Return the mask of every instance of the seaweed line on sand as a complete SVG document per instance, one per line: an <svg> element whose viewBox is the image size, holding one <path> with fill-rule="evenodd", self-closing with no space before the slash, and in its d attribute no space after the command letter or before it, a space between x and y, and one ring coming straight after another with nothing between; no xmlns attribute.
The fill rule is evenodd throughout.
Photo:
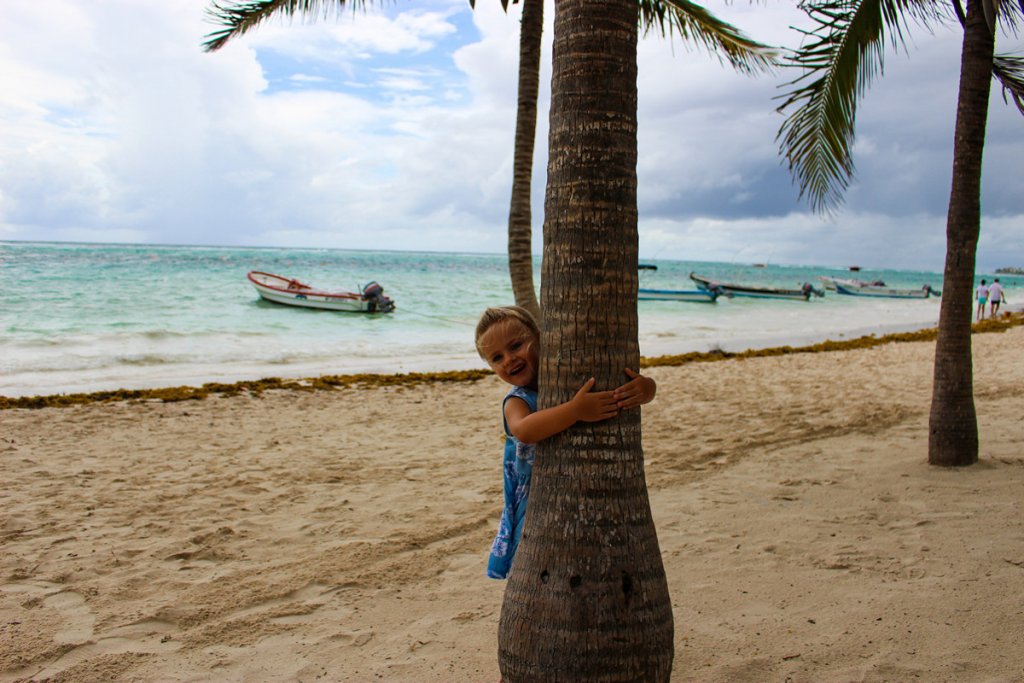
<svg viewBox="0 0 1024 683"><path fill-rule="evenodd" d="M287 380L274 377L230 383L207 383L198 387L188 386L132 390L122 389L96 392L19 397L0 396L0 409L34 409L120 401L152 401L173 402L204 399L214 395L228 397L245 393L256 397L269 390L304 391L308 392L344 388L368 388L391 387L402 389L426 383L475 382L492 375L490 370L469 370L419 373L326 375L314 378ZM892 343L934 341L937 336L937 328L927 328L916 332L897 333L880 336L870 335L842 341L828 341L801 347L785 346L734 352L719 350L642 358L641 367L677 366L691 363L861 349ZM1005 314L1000 320L987 319L972 325L972 333L1002 332L1024 324L1024 315Z"/></svg>

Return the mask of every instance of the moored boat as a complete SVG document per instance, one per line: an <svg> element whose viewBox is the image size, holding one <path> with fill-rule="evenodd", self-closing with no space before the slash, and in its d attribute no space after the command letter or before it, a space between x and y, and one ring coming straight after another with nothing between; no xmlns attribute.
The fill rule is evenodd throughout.
<svg viewBox="0 0 1024 683"><path fill-rule="evenodd" d="M712 280L695 274L691 272L690 277L700 288L710 291L714 288L719 288L724 294L739 297L788 299L795 300L809 300L811 296L823 297L825 293L806 282L798 289L794 289L725 283Z"/></svg>
<svg viewBox="0 0 1024 683"><path fill-rule="evenodd" d="M848 279L838 278L831 276L819 276L818 279L826 291L837 291L837 283L842 283L857 287L872 286L885 287L886 283L881 280L868 281L857 279Z"/></svg>
<svg viewBox="0 0 1024 683"><path fill-rule="evenodd" d="M895 288L877 284L835 279L836 292L843 295L887 298L925 299L932 295L941 297L941 292L926 284L919 289Z"/></svg>
<svg viewBox="0 0 1024 683"><path fill-rule="evenodd" d="M638 290L638 300L676 301L681 302L715 303L717 299L722 293L721 289L708 290L704 289L690 290L669 290L642 288Z"/></svg>
<svg viewBox="0 0 1024 683"><path fill-rule="evenodd" d="M372 313L376 312L385 313L393 311L395 307L394 301L383 294L383 289L377 282L371 282L362 288L362 293L338 291L334 292L319 290L295 279L260 271L251 271L246 276L262 299L276 303L293 306L335 311Z"/></svg>

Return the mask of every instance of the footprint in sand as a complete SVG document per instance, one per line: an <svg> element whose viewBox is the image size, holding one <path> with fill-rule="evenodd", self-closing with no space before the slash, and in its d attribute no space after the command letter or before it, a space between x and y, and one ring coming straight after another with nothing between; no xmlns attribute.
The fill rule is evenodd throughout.
<svg viewBox="0 0 1024 683"><path fill-rule="evenodd" d="M299 588L266 598L255 603L233 610L227 614L232 619L244 618L252 616L267 616L274 619L283 619L287 622L288 618L307 615L322 607L326 596L333 594L337 589L329 585L317 582L311 582Z"/></svg>
<svg viewBox="0 0 1024 683"><path fill-rule="evenodd" d="M77 645L47 664L45 668L36 671L31 675L32 680L48 680L59 677L81 666L89 666L87 663L101 656L114 656L132 653L165 654L176 650L181 646L174 636L179 631L174 624L159 619L149 618L113 629L97 636L91 635L88 640L76 640ZM58 642L71 642L60 640L62 633L55 638ZM70 593L61 593L50 597L64 596ZM74 675L69 675L69 679L78 680ZM71 602L67 597L60 600Z"/></svg>
<svg viewBox="0 0 1024 683"><path fill-rule="evenodd" d="M477 621L490 617L494 612L494 610L478 609L477 610L465 611L458 614L452 617L451 620L460 623L465 623Z"/></svg>
<svg viewBox="0 0 1024 683"><path fill-rule="evenodd" d="M102 641L117 639L142 640L159 637L161 643L165 643L176 637L179 632L178 627L170 621L154 617L148 617L123 626L114 628L102 634Z"/></svg>
<svg viewBox="0 0 1024 683"><path fill-rule="evenodd" d="M338 642L354 647L361 647L366 645L375 635L373 631L359 632L343 632L345 631L334 634L328 638L329 641Z"/></svg>
<svg viewBox="0 0 1024 683"><path fill-rule="evenodd" d="M43 606L54 609L60 612L64 627L56 635L54 640L59 643L77 644L89 641L92 637L95 623L95 616L87 606L84 598L79 594L73 591L62 591L45 596L42 602Z"/></svg>

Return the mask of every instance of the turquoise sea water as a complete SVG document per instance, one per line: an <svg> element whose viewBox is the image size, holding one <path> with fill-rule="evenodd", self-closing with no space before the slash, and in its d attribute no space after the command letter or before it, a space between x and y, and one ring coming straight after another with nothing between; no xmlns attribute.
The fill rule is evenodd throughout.
<svg viewBox="0 0 1024 683"><path fill-rule="evenodd" d="M474 350L472 328L484 307L512 302L505 255L292 249L0 242L0 395L10 396L196 384L273 376L302 377L353 372L401 372L483 367ZM641 353L648 356L714 348L736 350L935 325L939 301L871 300L832 295L809 302L732 300L713 305L639 301ZM398 304L395 314L360 315L300 309L263 302L245 278L249 270L261 270L297 278L319 288L358 291L364 283L377 279ZM845 269L781 266L757 268L746 265L655 260L658 270L641 275L641 287L691 289L690 270L718 279L792 286L825 275L850 276ZM864 270L858 277L883 279L893 286L942 286L940 273ZM1019 278L1003 277L1011 303Z"/></svg>

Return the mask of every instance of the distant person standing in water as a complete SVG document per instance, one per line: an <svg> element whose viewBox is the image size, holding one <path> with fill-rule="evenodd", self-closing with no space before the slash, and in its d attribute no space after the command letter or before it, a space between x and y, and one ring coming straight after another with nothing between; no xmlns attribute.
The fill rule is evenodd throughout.
<svg viewBox="0 0 1024 683"><path fill-rule="evenodd" d="M977 308L977 321L985 318L985 307L989 293L989 289L986 284L986 280L982 279L980 284L976 290Z"/></svg>
<svg viewBox="0 0 1024 683"><path fill-rule="evenodd" d="M1001 303L1005 301L1005 296L1001 285L998 278L995 278L993 283L989 289L990 313L991 318L996 318Z"/></svg>

